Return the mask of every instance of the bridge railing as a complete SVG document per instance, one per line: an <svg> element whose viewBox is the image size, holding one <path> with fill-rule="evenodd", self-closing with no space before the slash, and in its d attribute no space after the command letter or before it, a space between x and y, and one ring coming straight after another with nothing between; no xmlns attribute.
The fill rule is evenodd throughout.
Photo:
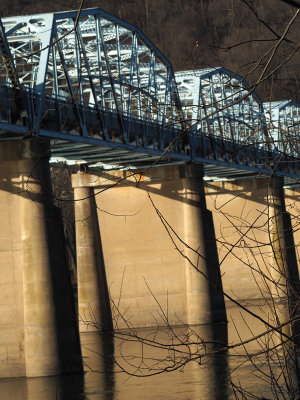
<svg viewBox="0 0 300 400"><path fill-rule="evenodd" d="M145 148L161 152L166 151L174 153L183 154L184 150L181 135L181 130L176 126L167 123L163 124L155 118L151 120L144 120L140 118L133 118L131 114L125 112L121 113L112 108L100 108L101 114L101 119L94 104L87 102L81 105L76 104L76 106L68 99L62 96L59 97L46 95L43 100L41 116L39 123L39 136L46 136L64 140L67 138L74 141L87 141L92 138L95 142L113 142L127 145L133 148ZM20 131L22 134L25 128L28 128L28 116L25 110L17 110L15 104L15 98L16 94L12 89L9 84L5 85L0 85L0 128L4 128L13 125L16 132ZM41 101L34 89L24 86L24 92L26 101L29 109L34 111L37 107L37 102ZM30 133L34 134L34 130Z"/></svg>
<svg viewBox="0 0 300 400"><path fill-rule="evenodd" d="M198 131L194 130L189 135L191 154L192 160L200 162L205 160L222 164L238 165L246 169L252 169L260 170L264 173L273 174L275 171L283 174L298 175L300 167L300 158L279 152L274 146L271 147L261 143L257 144L253 143L248 145L223 138L217 135L209 134L204 134Z"/></svg>

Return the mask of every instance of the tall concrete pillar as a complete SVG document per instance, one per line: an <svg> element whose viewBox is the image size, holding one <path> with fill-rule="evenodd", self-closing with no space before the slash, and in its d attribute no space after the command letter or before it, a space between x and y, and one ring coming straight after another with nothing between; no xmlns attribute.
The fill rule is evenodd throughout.
<svg viewBox="0 0 300 400"><path fill-rule="evenodd" d="M216 242L212 213L207 209L206 204L203 178L204 172L202 164L196 167L190 166L186 166L186 176L182 182L182 186L184 193L184 239L189 248L185 251L186 259L187 308L190 323L196 324L206 322L226 321L226 315Z"/></svg>
<svg viewBox="0 0 300 400"><path fill-rule="evenodd" d="M80 332L95 331L99 329L109 330L112 329L112 323L108 291L107 287L105 269L103 258L95 198L93 189L88 187L74 187L75 213L76 241L77 265L78 306L79 322Z"/></svg>
<svg viewBox="0 0 300 400"><path fill-rule="evenodd" d="M22 275L21 284L17 282L13 285L22 291L22 302L17 303L19 310L23 309L23 318L19 320L19 325L23 324L23 337L19 343L23 356L18 361L22 360L24 367L22 375L30 377L39 376L56 375L62 373L81 370L82 366L80 348L72 299L72 295L63 249L63 238L60 234L58 216L53 204L48 160L50 154L48 145L32 139L11 142L0 142L0 162L2 175L6 177L6 182L2 184L2 190L7 193L15 204L15 210L6 209L10 216L9 227L16 237L17 245L12 246L12 253L19 251ZM11 323L14 324L14 317L11 315ZM13 213L17 213L18 219L14 217ZM1 264L2 273L5 265ZM15 376L13 372L9 376Z"/></svg>
<svg viewBox="0 0 300 400"><path fill-rule="evenodd" d="M282 323L289 319L294 317L299 314L300 309L299 304L299 278L296 253L293 236L293 232L290 215L286 210L283 185L284 182L282 177L275 176L270 178L269 193L269 228L273 257L272 274L274 282L272 286L272 291L273 297L278 304L277 311L278 322ZM299 323L292 323L292 329L295 334L299 335ZM298 337L298 343L300 340Z"/></svg>
<svg viewBox="0 0 300 400"><path fill-rule="evenodd" d="M278 342L277 351L281 353L284 357L284 362L283 367L285 376L289 381L289 390L297 397L296 392L299 396L299 371L300 329L300 303L299 305L300 294L299 275L291 219L289 214L286 210L283 185L284 181L283 177L277 177L275 176L271 178L270 187L269 205L270 215L270 234L273 256L274 256L273 273L274 284L272 285L273 293L273 299L275 307L275 323L282 324L291 320L291 322L280 329L283 335L276 335L275 343ZM293 340L287 340L287 337L293 337Z"/></svg>

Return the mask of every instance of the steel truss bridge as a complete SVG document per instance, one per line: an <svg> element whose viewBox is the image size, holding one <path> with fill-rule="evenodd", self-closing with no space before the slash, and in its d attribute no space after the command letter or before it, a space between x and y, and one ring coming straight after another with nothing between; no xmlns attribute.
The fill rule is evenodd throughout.
<svg viewBox="0 0 300 400"><path fill-rule="evenodd" d="M290 101L263 104L243 78L223 68L179 72L175 74L171 64L139 29L97 8L80 11L80 15L75 11L4 18L0 22L0 140L13 140L32 136L51 141L52 164L87 163L90 168L144 168L153 164L160 165L189 162L204 163L207 177L222 179L276 173L290 179L300 177L298 137L299 133L300 105Z"/></svg>

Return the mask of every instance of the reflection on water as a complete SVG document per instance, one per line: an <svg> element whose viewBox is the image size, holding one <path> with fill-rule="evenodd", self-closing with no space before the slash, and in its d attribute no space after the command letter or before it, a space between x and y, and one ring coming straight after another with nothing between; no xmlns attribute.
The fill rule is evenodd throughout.
<svg viewBox="0 0 300 400"><path fill-rule="evenodd" d="M198 358L175 371L144 378L127 375L120 369L124 368L133 374L140 374L146 366L151 368L151 373L163 367L167 368L172 365L174 353L152 346L146 346L134 341L125 340L121 337L115 338L114 343L108 338L104 339L97 333L87 333L82 336L82 350L85 367L85 373L65 376L27 379L0 379L0 400L133 400L137 399L150 400L156 399L173 400L234 400L234 396L231 385L227 378L228 367L232 370L238 367L234 374L238 381L260 397L273 398L267 390L266 384L254 375L255 369L249 360L240 355L242 349L235 349L219 352L226 343L230 344L237 341L241 338L246 339L263 328L257 324L257 319L248 319L246 325L238 310L232 308L228 313L229 320L228 329L226 324L199 326L192 328L193 335L188 339L192 340L196 336L204 338L209 344L201 348L202 353L211 352L210 356ZM166 343L170 339L168 331L164 328L158 331L138 329L137 333L142 337ZM192 332L184 327L177 327L172 332L183 338ZM255 351L262 346L256 341L248 344L248 351ZM195 344L190 349L199 350L199 346ZM183 353L182 361L189 355ZM258 360L263 365L264 359Z"/></svg>
<svg viewBox="0 0 300 400"><path fill-rule="evenodd" d="M114 355L114 340L110 337L104 337L97 333L86 333L81 337L82 345L82 355L84 363L84 394L82 399L89 400L115 400L115 380L114 363L113 359Z"/></svg>
<svg viewBox="0 0 300 400"><path fill-rule="evenodd" d="M0 400L48 400L52 399L77 400L85 400L86 398L82 395L84 390L83 375L81 374L75 374L61 377L32 378L30 379L21 378L17 379L4 379L0 380Z"/></svg>

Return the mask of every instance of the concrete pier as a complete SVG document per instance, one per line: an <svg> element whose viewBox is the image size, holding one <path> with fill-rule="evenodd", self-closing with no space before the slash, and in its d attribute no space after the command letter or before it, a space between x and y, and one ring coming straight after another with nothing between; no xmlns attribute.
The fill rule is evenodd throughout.
<svg viewBox="0 0 300 400"><path fill-rule="evenodd" d="M106 278L97 214L96 204L93 189L89 187L77 187L74 189L75 211L76 243L77 265L78 309L80 332L112 329L112 322Z"/></svg>
<svg viewBox="0 0 300 400"><path fill-rule="evenodd" d="M285 202L285 196L282 177L273 177L270 179L269 192L269 223L274 261L274 278L277 283L275 293L278 297L284 297L294 288L296 288L299 278L297 260L291 218L290 214L287 212Z"/></svg>
<svg viewBox="0 0 300 400"><path fill-rule="evenodd" d="M299 315L299 298L300 292L298 267L291 218L290 214L286 211L285 196L282 177L272 177L270 181L269 200L270 220L269 224L270 228L270 237L274 261L273 266L273 278L274 282L272 286L272 293L276 306L276 315L277 323L283 323ZM300 326L299 321L295 321L290 325L285 327L284 330L287 334L293 333L298 344L300 343Z"/></svg>
<svg viewBox="0 0 300 400"><path fill-rule="evenodd" d="M187 302L188 322L194 324L199 324L205 322L222 321L226 321L225 307L216 242L213 219L211 211L207 209L205 196L202 166L198 166L189 171L189 176L184 177L180 183L182 185L184 197L183 210L184 234L184 241L188 247L185 249L186 279Z"/></svg>
<svg viewBox="0 0 300 400"><path fill-rule="evenodd" d="M0 142L0 159L1 189L0 194L1 210L0 245L1 270L0 281L0 377L31 376L43 376L81 370L82 364L75 316L71 296L71 291L63 251L63 237L60 236L58 212L53 205L49 175L49 148L47 143L42 143L32 139L18 141Z"/></svg>
<svg viewBox="0 0 300 400"><path fill-rule="evenodd" d="M203 167L189 165L158 168L153 168L146 175L133 174L123 171L112 173L104 173L99 176L81 173L72 176L72 182L75 192L75 199L87 199L75 202L76 218L77 248L84 247L87 241L92 261L98 249L92 249L95 244L95 229L89 221L89 217L93 215L90 196L94 192L98 218L98 228L101 234L103 257L111 303L114 326L120 328L131 326L140 327L163 325L195 324L226 320L214 233L211 214L206 208L203 181ZM82 293L81 278L78 278L79 309L87 309L86 300ZM81 262L81 250L78 254L78 277L82 268L87 268L86 263L93 265L93 261ZM90 237L79 244L79 237ZM93 314L102 313L95 308ZM96 303L90 298L90 306Z"/></svg>
<svg viewBox="0 0 300 400"><path fill-rule="evenodd" d="M288 208L285 204L286 192L283 187L283 180L279 177L271 177L267 178L255 178L225 182L207 182L205 187L206 197L209 207L213 212L224 291L244 305L266 304L266 299L270 304L270 316L275 324L273 301L281 305L287 301L287 295L293 291L297 294L299 278L297 258L295 250L294 235L297 239L297 244L299 245L297 222L298 216L294 215L292 222L289 211L295 214L297 210L298 198L295 191L288 191ZM230 302L226 302L227 311L230 316ZM286 312L289 307L284 307ZM286 315L281 317L286 320Z"/></svg>

